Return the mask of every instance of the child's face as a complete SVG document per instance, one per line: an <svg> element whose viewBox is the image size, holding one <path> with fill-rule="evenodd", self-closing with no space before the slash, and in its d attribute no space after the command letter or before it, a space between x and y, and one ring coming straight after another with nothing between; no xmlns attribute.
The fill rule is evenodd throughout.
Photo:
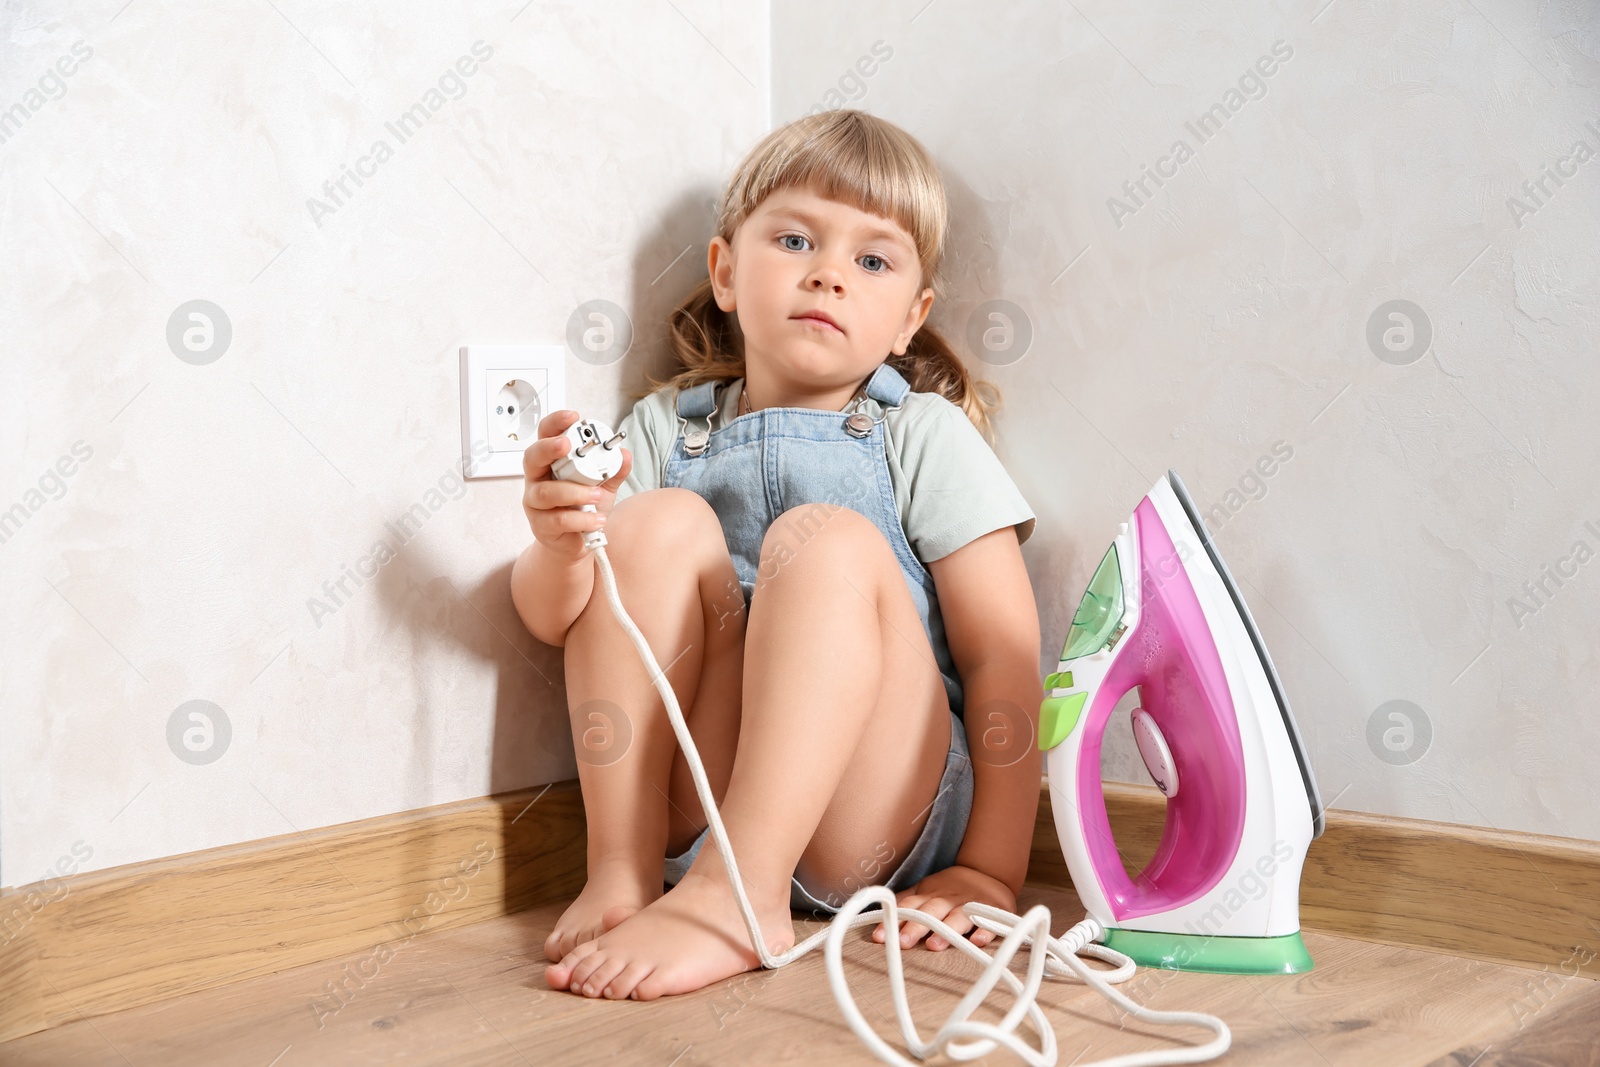
<svg viewBox="0 0 1600 1067"><path fill-rule="evenodd" d="M715 297L721 310L736 313L745 341L747 366L758 365L776 381L814 388L854 386L892 354L902 354L931 309L934 291L921 285L921 265L911 237L896 223L796 187L771 194L736 230L732 244L715 236L708 254ZM821 309L837 323L836 328L800 316Z"/></svg>

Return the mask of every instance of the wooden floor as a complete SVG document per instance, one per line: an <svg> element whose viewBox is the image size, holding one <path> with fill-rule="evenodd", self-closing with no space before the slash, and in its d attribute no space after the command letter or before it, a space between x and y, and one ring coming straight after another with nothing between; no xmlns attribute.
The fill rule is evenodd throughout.
<svg viewBox="0 0 1600 1067"><path fill-rule="evenodd" d="M703 1064L876 1064L844 1022L828 988L820 950L779 972L756 971L689 995L650 1002L591 1000L544 986L542 942L563 908L553 905L466 927L418 936L381 965L365 952L87 1020L0 1044L2 1065L240 1065L274 1067L314 1064L496 1065L613 1063L681 1067ZM1230 1024L1234 1044L1220 1062L1232 1065L1431 1065L1453 1067L1600 1065L1600 983L1552 971L1535 971L1304 932L1316 969L1300 976L1251 977L1144 971L1119 988L1153 1008L1214 1012ZM1038 1000L1057 1033L1060 1067L1122 1053L1204 1041L1206 1030L1137 1025L1099 995L1077 983L1048 979ZM919 948L905 956L910 1000L924 1038L931 1036L977 974L977 966L956 952L931 953ZM883 950L861 928L846 946L847 970L864 1012L892 1047L903 1048L886 987ZM1018 910L1046 903L1058 934L1083 914L1072 892L1027 886ZM999 1049L978 1063L1011 1065L1022 1061ZM799 937L824 927L819 921L799 921ZM980 1019L999 1020L998 1007L979 1012Z"/></svg>

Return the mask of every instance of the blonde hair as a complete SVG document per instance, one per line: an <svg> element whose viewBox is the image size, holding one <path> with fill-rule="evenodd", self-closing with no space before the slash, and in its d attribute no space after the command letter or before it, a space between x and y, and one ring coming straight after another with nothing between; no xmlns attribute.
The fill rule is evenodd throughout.
<svg viewBox="0 0 1600 1067"><path fill-rule="evenodd" d="M936 302L943 294L939 270L946 239L948 208L940 174L922 144L898 126L859 110L843 109L805 116L770 132L751 150L732 175L718 204L717 233L731 243L739 226L770 194L789 188L807 188L824 197L897 222L912 238L921 263L922 288L934 288ZM734 316L717 307L709 277L701 280L669 317L669 339L679 370L663 382L649 378L648 394L669 385L683 390L706 380L725 380L745 376L743 344ZM972 377L944 337L925 321L901 355L890 354L886 361L905 378L913 391L938 393L962 409L983 436L993 444L991 413L999 408L1000 392L993 383Z"/></svg>

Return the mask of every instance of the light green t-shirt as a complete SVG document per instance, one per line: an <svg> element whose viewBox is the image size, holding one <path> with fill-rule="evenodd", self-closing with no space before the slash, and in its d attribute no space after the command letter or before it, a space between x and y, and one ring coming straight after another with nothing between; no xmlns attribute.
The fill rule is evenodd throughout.
<svg viewBox="0 0 1600 1067"><path fill-rule="evenodd" d="M908 392L900 405L886 414L882 405L867 396L861 408L887 430L887 457L894 499L909 545L924 565L948 555L981 536L1005 526L1016 526L1020 545L1031 536L1037 518L995 453L961 408L937 393ZM633 467L618 491L618 499L661 486L666 462L681 431L673 387L664 387L638 401L619 426L628 434L623 442L633 456ZM740 377L721 390L720 407L713 424L715 432L735 419L744 382Z"/></svg>

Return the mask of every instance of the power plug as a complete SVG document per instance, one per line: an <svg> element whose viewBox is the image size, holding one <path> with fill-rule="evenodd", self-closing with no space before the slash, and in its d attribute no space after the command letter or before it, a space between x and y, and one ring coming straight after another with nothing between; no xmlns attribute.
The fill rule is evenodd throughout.
<svg viewBox="0 0 1600 1067"><path fill-rule="evenodd" d="M627 433L622 430L614 431L605 423L580 417L565 433L570 445L569 451L552 463L552 474L557 479L597 486L615 476L622 466L624 458L620 446ZM586 548L593 549L608 544L603 530L585 531L582 539ZM595 513L598 508L592 503L580 506L579 510Z"/></svg>

